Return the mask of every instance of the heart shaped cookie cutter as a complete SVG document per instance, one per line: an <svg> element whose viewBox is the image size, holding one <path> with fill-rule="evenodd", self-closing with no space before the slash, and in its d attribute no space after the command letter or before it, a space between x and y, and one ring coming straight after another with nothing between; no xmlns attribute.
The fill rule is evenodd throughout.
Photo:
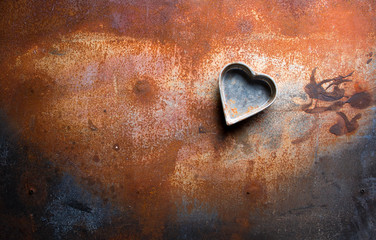
<svg viewBox="0 0 376 240"><path fill-rule="evenodd" d="M270 106L275 101L277 94L277 87L275 81L269 76L265 74L257 74L245 64L240 62L237 62L226 65L222 70L219 76L219 86L221 99L226 122L227 125L231 125L254 115Z"/></svg>

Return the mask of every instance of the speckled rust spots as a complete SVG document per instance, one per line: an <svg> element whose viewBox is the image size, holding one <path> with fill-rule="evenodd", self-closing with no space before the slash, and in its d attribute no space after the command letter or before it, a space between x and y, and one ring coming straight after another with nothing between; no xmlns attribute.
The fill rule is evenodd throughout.
<svg viewBox="0 0 376 240"><path fill-rule="evenodd" d="M237 108L233 107L235 108L231 108L231 115L232 117L236 117L238 113Z"/></svg>
<svg viewBox="0 0 376 240"><path fill-rule="evenodd" d="M97 199L119 210L94 231L83 225L62 238L78 233L92 238L119 239L205 239L248 239L253 228L252 218L257 219L256 223L269 222L265 228L277 225L261 214L280 210L279 201L289 195L282 192L286 183L309 172L316 155L317 139L337 139L331 146L341 142L335 135L358 134L357 129L371 127L367 108L373 105L372 65L374 56L365 54L373 50L375 24L369 1L242 1L65 1L1 1L0 6L4 17L0 21L1 54L0 71L1 86L0 107L17 127L22 139L43 153L49 164L79 179L82 189L88 190ZM276 106L232 127L225 126L216 77L222 66L232 61L244 61L258 71L275 76L284 94ZM47 193L57 177L37 164L40 160L30 156L26 161L29 167L13 174L18 182L13 190L23 207L34 209L39 213L44 211L54 196ZM8 228L16 234L21 230L28 236L18 236L24 240L33 235L31 221L42 221L38 214L31 220L29 213L19 211L17 217L2 213L1 219L10 219ZM300 104L294 105L291 98L304 93L304 89L294 87L307 85L310 73L316 66L320 66L314 77L319 80L306 88L308 96L321 101L317 106L313 103L302 112ZM294 131L309 131L307 135L290 137L287 129L293 119L303 115L303 122L311 116L320 116L309 130L292 123ZM73 199L66 202L72 211L83 216L99 213L94 206ZM335 91L328 91L321 83L328 75ZM38 222L36 234L47 231L48 223ZM276 201L274 210L266 203ZM334 80L340 73L345 76ZM354 82L345 81L351 77ZM355 69L354 74L345 78ZM119 220L119 215L127 216Z"/></svg>

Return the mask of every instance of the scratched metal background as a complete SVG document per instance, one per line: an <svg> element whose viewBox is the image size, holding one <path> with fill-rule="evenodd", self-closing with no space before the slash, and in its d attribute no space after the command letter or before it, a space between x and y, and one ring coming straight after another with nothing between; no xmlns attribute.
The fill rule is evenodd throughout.
<svg viewBox="0 0 376 240"><path fill-rule="evenodd" d="M376 117L375 96L376 88L376 2L372 0L248 0L58 0L2 0L0 4L0 239L306 239L376 239ZM245 61L253 70L273 76L279 88L279 96L270 109L231 127L226 127L220 102L217 77L222 67L233 61Z"/></svg>

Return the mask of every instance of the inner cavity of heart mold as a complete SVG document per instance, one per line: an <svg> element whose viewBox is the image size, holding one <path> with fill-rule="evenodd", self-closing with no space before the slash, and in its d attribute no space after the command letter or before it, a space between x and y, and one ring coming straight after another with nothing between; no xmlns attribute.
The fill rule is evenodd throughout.
<svg viewBox="0 0 376 240"><path fill-rule="evenodd" d="M243 71L239 69L231 69L225 74L224 79L224 86L225 84L224 92L227 100L226 104L227 104L230 110L231 117L236 117L260 107L267 103L271 96L272 95L270 87L265 81L259 80L254 78L252 79Z"/></svg>

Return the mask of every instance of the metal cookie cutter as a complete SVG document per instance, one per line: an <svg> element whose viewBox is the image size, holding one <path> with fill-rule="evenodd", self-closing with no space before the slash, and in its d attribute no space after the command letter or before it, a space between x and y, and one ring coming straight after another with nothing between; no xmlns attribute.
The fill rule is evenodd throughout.
<svg viewBox="0 0 376 240"><path fill-rule="evenodd" d="M263 74L257 74L245 64L240 62L238 63L232 63L225 66L222 70L219 76L219 85L222 104L227 125L231 125L247 118L267 108L275 101L277 94L277 87L275 81L270 76Z"/></svg>

